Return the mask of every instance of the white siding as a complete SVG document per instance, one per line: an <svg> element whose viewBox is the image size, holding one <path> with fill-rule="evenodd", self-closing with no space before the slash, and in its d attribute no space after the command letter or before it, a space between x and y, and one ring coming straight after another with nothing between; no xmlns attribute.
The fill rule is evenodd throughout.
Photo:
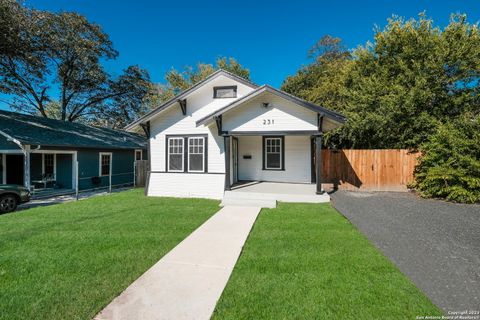
<svg viewBox="0 0 480 320"><path fill-rule="evenodd" d="M249 136L247 137L239 137L239 180L254 180L278 182L311 183L311 144L309 136L285 136L285 171L262 170L262 136ZM243 159L243 155L251 155L252 159Z"/></svg>
<svg viewBox="0 0 480 320"><path fill-rule="evenodd" d="M297 105L285 99L273 95L269 93L265 93L248 102L244 105L238 107L228 112L223 115L223 129L229 131L292 131L305 130L312 131L317 130L317 113L303 107ZM266 109L262 104L268 102L269 105ZM265 120L267 124L263 124Z"/></svg>
<svg viewBox="0 0 480 320"><path fill-rule="evenodd" d="M210 127L200 126L196 127L196 121L206 115L211 113L235 100L235 98L219 99L213 99L213 87L218 86L237 85L237 99L253 90L249 87L223 76L212 81L195 91L187 97L187 114L183 115L179 106L175 105L161 113L155 118L151 120L151 171L166 171L165 158L165 136L175 134L208 134L208 171L216 173L224 173L225 169L223 137L218 137L216 125L212 124Z"/></svg>
<svg viewBox="0 0 480 320"><path fill-rule="evenodd" d="M180 106L176 105L160 113L150 121L151 138L150 143L151 174L149 182L148 195L153 196L194 197L221 199L224 193L225 171L224 138L218 136L216 124L212 123L208 126L196 126L196 121L230 103L236 98L218 99L213 99L213 86L220 86L237 85L237 98L242 97L254 89L222 76L199 88L187 97L187 114L183 116ZM235 131L288 131L309 130L313 131L317 129L317 117L316 113L296 105L287 100L272 95L268 93L256 98L235 110L225 114L223 118L224 130ZM238 179L243 180L255 180L285 182L309 183L311 179L311 165L310 140L309 136L285 136L285 171L272 171L262 170L262 136L256 136L246 137L242 135L239 139L239 172ZM193 135L196 134L208 134L208 173L166 173L166 151L165 144L167 135ZM274 124L268 125L263 124L264 119L274 120ZM262 102L269 102L270 106L266 108L262 107ZM251 160L243 159L243 155L252 155Z"/></svg>
<svg viewBox="0 0 480 320"><path fill-rule="evenodd" d="M224 190L225 174L199 174L177 173L159 173L151 172L150 177L147 196L165 196L189 198L200 198L221 199L223 198Z"/></svg>

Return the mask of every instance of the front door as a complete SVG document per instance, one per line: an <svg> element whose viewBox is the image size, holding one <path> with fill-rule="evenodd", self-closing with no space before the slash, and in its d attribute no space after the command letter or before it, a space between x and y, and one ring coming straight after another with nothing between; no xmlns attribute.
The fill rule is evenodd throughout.
<svg viewBox="0 0 480 320"><path fill-rule="evenodd" d="M233 174L233 183L237 183L238 181L238 138L233 137L232 142L232 162L233 168L232 166Z"/></svg>

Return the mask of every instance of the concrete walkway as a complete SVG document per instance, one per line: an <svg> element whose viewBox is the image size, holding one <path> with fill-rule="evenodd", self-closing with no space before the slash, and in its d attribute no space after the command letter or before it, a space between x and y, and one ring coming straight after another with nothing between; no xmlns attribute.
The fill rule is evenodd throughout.
<svg viewBox="0 0 480 320"><path fill-rule="evenodd" d="M260 208L228 206L223 208L178 245L132 284L119 296L112 301L95 319L173 319L177 320L186 319L209 319L235 265L250 231L260 211Z"/></svg>

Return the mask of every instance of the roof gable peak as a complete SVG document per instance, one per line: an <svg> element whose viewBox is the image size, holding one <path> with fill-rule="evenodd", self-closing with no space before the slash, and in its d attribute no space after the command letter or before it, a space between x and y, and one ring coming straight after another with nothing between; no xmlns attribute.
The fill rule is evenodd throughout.
<svg viewBox="0 0 480 320"><path fill-rule="evenodd" d="M258 85L250 81L224 69L218 69L201 81L193 85L189 88L181 92L171 99L165 102L125 127L125 130L132 130L138 125L147 121L154 117L158 113L174 104L183 99L191 93L202 87L211 81L222 75L245 85L250 87L254 89L258 88Z"/></svg>

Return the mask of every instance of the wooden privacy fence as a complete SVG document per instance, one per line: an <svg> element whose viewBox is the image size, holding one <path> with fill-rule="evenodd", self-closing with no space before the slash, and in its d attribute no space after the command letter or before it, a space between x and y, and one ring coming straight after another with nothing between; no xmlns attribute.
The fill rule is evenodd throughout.
<svg viewBox="0 0 480 320"><path fill-rule="evenodd" d="M140 187L146 186L145 185L147 177L147 173L149 170L149 164L147 160L136 160L135 163L135 186Z"/></svg>
<svg viewBox="0 0 480 320"><path fill-rule="evenodd" d="M407 191L407 185L413 181L413 172L420 152L412 153L411 151L403 149L385 149L363 150L346 149L344 150L334 150L324 149L322 152L322 180L328 183L333 183L335 187L345 190L386 191Z"/></svg>

